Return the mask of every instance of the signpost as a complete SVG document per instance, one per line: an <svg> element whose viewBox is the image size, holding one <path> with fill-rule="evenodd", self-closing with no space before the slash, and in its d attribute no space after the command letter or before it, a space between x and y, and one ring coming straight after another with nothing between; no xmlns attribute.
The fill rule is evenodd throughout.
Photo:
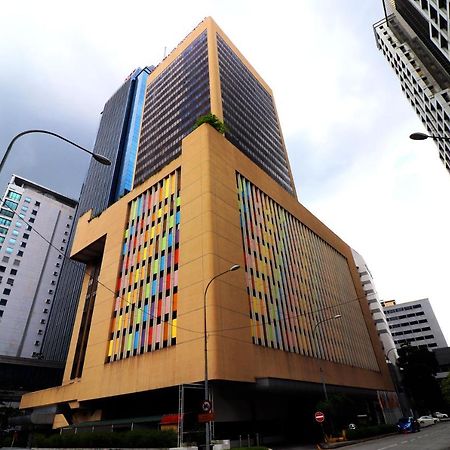
<svg viewBox="0 0 450 450"><path fill-rule="evenodd" d="M319 411L318 411L316 412L315 412L314 416L317 423L323 423L325 419L325 416L323 412Z"/></svg>

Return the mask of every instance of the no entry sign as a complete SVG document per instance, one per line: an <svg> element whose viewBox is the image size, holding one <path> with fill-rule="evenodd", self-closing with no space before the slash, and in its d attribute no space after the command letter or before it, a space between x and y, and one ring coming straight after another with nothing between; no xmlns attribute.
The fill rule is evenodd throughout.
<svg viewBox="0 0 450 450"><path fill-rule="evenodd" d="M323 412L317 411L314 416L316 421L316 422L320 423L324 422L325 418L325 416Z"/></svg>

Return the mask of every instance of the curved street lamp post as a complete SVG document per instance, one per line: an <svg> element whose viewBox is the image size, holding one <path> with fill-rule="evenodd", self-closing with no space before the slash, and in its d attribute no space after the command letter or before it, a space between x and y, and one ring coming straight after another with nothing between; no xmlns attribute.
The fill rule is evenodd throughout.
<svg viewBox="0 0 450 450"><path fill-rule="evenodd" d="M415 140L425 140L429 138L439 141L450 141L450 137L442 136L428 135L424 133L416 132L417 133L412 133L409 137L410 139Z"/></svg>
<svg viewBox="0 0 450 450"><path fill-rule="evenodd" d="M104 165L111 165L111 161L103 155L95 153L62 136L56 133L50 131L38 129L33 129L24 131L18 134L12 139L7 148L0 162L0 173L6 161L10 151L17 140L21 137L25 135L35 133L51 135L72 145L91 155L95 160Z"/></svg>
<svg viewBox="0 0 450 450"><path fill-rule="evenodd" d="M314 340L317 354L318 354L320 360L320 357L322 353L319 349L319 343L316 332L319 326L320 325L324 323L332 320L341 318L342 316L341 314L337 314L333 316L323 319L319 321L314 325L313 332ZM324 395L326 401L328 401L328 395L326 385L324 378L322 366L320 362L319 363L319 368L321 381Z"/></svg>
<svg viewBox="0 0 450 450"><path fill-rule="evenodd" d="M207 295L208 289L214 280L230 272L238 270L241 266L234 264L227 270L216 275L210 280L206 286L204 293L203 311L204 331L204 401L209 402L209 394L208 371L208 356L207 323ZM210 423L208 420L205 424L206 438L206 445L205 443L206 450L209 450L210 446Z"/></svg>

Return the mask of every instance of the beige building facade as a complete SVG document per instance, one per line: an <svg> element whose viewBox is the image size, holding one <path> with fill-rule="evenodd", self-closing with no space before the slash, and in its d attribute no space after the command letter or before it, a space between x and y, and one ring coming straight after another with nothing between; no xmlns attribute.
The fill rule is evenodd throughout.
<svg viewBox="0 0 450 450"><path fill-rule="evenodd" d="M315 405L323 397L321 381L325 381L330 393L347 393L366 400L375 415L388 415L396 406L395 394L350 247L298 202L271 90L210 17L206 19L149 75L137 161L135 188L96 218L87 213L79 220L71 258L88 264L62 385L23 396L21 407L27 409L57 406L54 428L91 422L171 414L179 412L179 386L201 386L204 380L204 292L212 278L238 263L241 269L221 275L210 286L207 295L208 372L217 430L240 430L282 423L296 424L302 418L310 422ZM178 77L180 65L189 58L201 64L207 57L208 87L196 101L230 125L224 136L206 124L189 133L175 127L165 134L164 123L173 119L168 93L158 98L160 77ZM199 412L202 390L188 402L191 413ZM180 139L180 146L159 147L169 139ZM154 158L161 147L161 159L154 168Z"/></svg>

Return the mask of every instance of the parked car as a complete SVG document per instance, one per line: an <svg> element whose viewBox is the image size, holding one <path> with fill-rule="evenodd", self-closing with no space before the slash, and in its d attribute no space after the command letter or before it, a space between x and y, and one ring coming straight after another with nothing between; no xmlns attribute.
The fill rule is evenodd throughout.
<svg viewBox="0 0 450 450"><path fill-rule="evenodd" d="M431 417L433 416L425 415L427 416L422 416L417 419L421 427L424 427L432 425L438 422L440 420L436 418Z"/></svg>
<svg viewBox="0 0 450 450"><path fill-rule="evenodd" d="M432 415L435 417L439 419L448 419L448 415L444 413L438 412L436 412Z"/></svg>
<svg viewBox="0 0 450 450"><path fill-rule="evenodd" d="M408 433L419 432L420 430L420 426L417 420L412 417L403 417L398 420L397 426L398 432L404 433Z"/></svg>

